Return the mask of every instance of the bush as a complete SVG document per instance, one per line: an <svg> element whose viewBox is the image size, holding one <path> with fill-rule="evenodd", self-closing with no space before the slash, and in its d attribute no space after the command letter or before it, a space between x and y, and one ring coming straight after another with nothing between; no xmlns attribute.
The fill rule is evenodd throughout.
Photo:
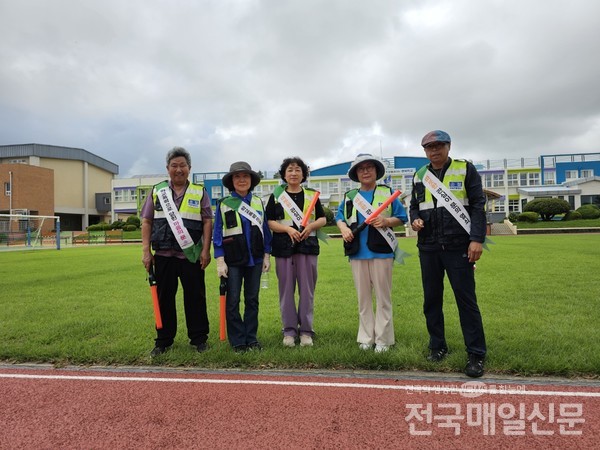
<svg viewBox="0 0 600 450"><path fill-rule="evenodd" d="M522 213L518 216L518 221L523 222L535 223L538 222L539 218L539 214L537 212L531 211L530 212L526 212Z"/></svg>
<svg viewBox="0 0 600 450"><path fill-rule="evenodd" d="M135 226L136 229L140 227L141 223L140 218L137 216L128 216L126 220L126 225L131 225ZM133 231L135 230L130 230Z"/></svg>
<svg viewBox="0 0 600 450"><path fill-rule="evenodd" d="M508 220L512 223L513 223L517 222L519 217L519 213L515 212L511 212L508 217Z"/></svg>
<svg viewBox="0 0 600 450"><path fill-rule="evenodd" d="M87 227L86 230L89 231L103 231L106 224L104 223L97 223L99 224L94 224Z"/></svg>
<svg viewBox="0 0 600 450"><path fill-rule="evenodd" d="M561 220L564 221L578 220L582 218L582 216L580 212L576 211L569 211L569 212L565 214Z"/></svg>
<svg viewBox="0 0 600 450"><path fill-rule="evenodd" d="M121 221L122 220L118 220L114 222L113 222L108 229L113 230L123 229L125 222Z"/></svg>
<svg viewBox="0 0 600 450"><path fill-rule="evenodd" d="M595 219L600 218L600 208L597 206L593 204L587 204L580 207L576 210L576 211L580 213L582 219Z"/></svg>
<svg viewBox="0 0 600 450"><path fill-rule="evenodd" d="M123 230L126 231L133 231L137 230L137 227L133 224L127 224L123 226Z"/></svg>
<svg viewBox="0 0 600 450"><path fill-rule="evenodd" d="M527 203L524 208L524 212L535 212L539 214L544 221L550 221L556 214L564 214L570 211L570 204L564 200L556 198L539 198Z"/></svg>

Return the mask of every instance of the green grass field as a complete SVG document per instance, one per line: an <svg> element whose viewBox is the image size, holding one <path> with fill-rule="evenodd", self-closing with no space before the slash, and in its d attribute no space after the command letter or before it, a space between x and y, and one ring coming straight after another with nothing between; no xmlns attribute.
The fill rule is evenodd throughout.
<svg viewBox="0 0 600 450"><path fill-rule="evenodd" d="M358 318L355 293L349 264L343 256L341 239L332 239L322 247L315 303L315 346L311 348L282 348L276 279L272 268L269 288L261 290L259 338L265 349L261 352L236 354L218 340L218 290L215 262L211 263L206 276L211 331L208 351L202 354L195 353L187 340L181 297L178 298L179 331L172 351L153 360L149 356L154 337L153 316L149 288L141 261L141 245L84 246L59 250L12 251L0 253L0 361L7 363L43 362L57 365L153 365L212 368L306 369L462 371L465 355L455 303L449 285L445 299L446 331L451 354L442 364L435 365L426 361L427 334L421 309L422 295L418 257L414 238L400 238L400 246L411 255L404 265L395 265L393 294L397 346L383 355L359 350L356 341ZM600 234L493 236L494 243L477 264L476 281L489 350L486 368L488 373L598 377L600 373L599 327L600 269Z"/></svg>

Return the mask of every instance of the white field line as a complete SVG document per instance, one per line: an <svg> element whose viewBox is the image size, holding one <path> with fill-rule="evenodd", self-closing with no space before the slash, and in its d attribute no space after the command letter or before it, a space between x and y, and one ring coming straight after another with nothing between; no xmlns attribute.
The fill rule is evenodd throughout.
<svg viewBox="0 0 600 450"><path fill-rule="evenodd" d="M120 377L98 376L11 374L10 374L0 374L0 378L38 380L54 380L69 381L73 380L86 381L129 382L139 382L188 383L221 384L252 385L265 385L291 387L313 387L359 389L373 389L399 391L446 394L453 393L473 397L486 394L493 395L542 396L577 397L600 398L600 392L525 390L523 385L520 389L498 389L494 387L487 388L486 383L478 381L465 382L461 387L457 387L438 385L434 386L420 385L397 385L353 383L285 381L238 379L208 379L186 378L144 377Z"/></svg>

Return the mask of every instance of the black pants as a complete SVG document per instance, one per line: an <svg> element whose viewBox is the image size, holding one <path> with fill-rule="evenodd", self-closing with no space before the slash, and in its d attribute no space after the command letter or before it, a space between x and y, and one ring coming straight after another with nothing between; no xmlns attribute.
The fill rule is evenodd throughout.
<svg viewBox="0 0 600 450"><path fill-rule="evenodd" d="M209 324L206 305L205 273L200 266L200 262L192 263L187 260L174 257L167 257L155 256L155 269L163 328L157 331L156 346L166 347L173 344L177 329L176 296L180 279L183 290L183 297L185 314L189 340L191 345L197 345L207 341L209 330Z"/></svg>
<svg viewBox="0 0 600 450"><path fill-rule="evenodd" d="M445 337L443 306L444 282L444 276L446 272L456 299L465 346L468 353L484 356L486 352L486 345L481 315L477 303L473 265L468 260L466 249L463 251L435 251L431 252L421 251L419 253L424 294L424 312L427 328L430 336L429 349L436 349L447 348Z"/></svg>

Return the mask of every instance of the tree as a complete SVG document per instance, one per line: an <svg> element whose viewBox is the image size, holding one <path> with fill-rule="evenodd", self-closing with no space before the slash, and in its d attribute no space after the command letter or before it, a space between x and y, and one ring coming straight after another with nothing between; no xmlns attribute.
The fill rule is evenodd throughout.
<svg viewBox="0 0 600 450"><path fill-rule="evenodd" d="M524 212L533 211L539 214L543 221L550 221L556 214L567 214L570 210L570 204L564 200L556 198L539 198L527 203L524 208Z"/></svg>

